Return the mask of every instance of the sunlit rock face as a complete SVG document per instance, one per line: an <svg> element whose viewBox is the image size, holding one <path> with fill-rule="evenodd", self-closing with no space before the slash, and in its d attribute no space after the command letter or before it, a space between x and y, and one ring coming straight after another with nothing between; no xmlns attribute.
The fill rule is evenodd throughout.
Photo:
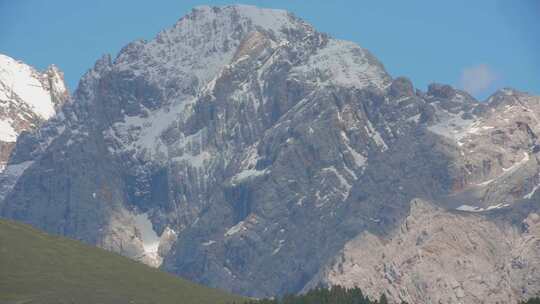
<svg viewBox="0 0 540 304"><path fill-rule="evenodd" d="M410 201L416 198L428 199L445 213L481 217L474 229L496 225L501 232L517 230L537 207L539 176L537 161L538 98L512 90L502 90L483 103L466 94L447 85L433 84L426 93L416 89L406 77L392 78L376 58L360 46L317 32L313 27L285 11L243 6L199 7L151 40L131 42L114 59L105 55L84 75L70 102L63 105L60 112L34 132L19 137L5 172L17 172L17 178L1 179L1 215L30 223L53 233L65 235L106 248L201 283L252 296L272 296L304 290L316 282L334 282L321 274L333 266L329 264L355 244L365 242L361 236L368 232L367 245L395 234L410 213ZM417 292L408 286L380 281L384 290L405 289L411 295ZM431 278L424 265L417 270L418 278ZM516 232L511 240L521 240L523 232ZM472 299L466 287L462 299ZM436 294L439 289L431 286L428 292ZM375 271L370 282L379 282ZM514 294L516 299L528 293Z"/></svg>
<svg viewBox="0 0 540 304"><path fill-rule="evenodd" d="M306 290L317 285L341 285L349 287L360 286L362 290L371 295L386 293L393 302L406 301L410 303L517 303L522 299L536 296L540 290L540 274L537 270L539 265L540 219L537 213L532 213L522 221L522 227L513 226L507 223L502 224L489 220L482 214L450 211L441 209L421 200L412 200L410 214L404 220L399 228L388 236L380 237L367 232L348 242L339 254L305 288Z"/></svg>

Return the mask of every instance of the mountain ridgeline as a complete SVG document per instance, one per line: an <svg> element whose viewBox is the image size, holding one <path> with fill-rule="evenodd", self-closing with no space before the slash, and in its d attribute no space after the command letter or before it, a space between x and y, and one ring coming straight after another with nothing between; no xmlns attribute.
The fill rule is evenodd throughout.
<svg viewBox="0 0 540 304"><path fill-rule="evenodd" d="M369 51L353 43L332 38L288 12L240 5L220 7L199 7L151 40L134 41L123 48L115 58L105 54L82 78L77 88L58 113L34 131L21 133L0 176L0 215L115 252L202 284L249 296L266 297L304 293L317 286L360 287L370 299L386 293L389 302L428 303L478 303L481 298L490 303L514 303L540 294L540 264L539 167L540 98L510 88L500 90L481 103L465 92L442 84L431 84L425 92L415 88L406 77L393 78Z"/></svg>

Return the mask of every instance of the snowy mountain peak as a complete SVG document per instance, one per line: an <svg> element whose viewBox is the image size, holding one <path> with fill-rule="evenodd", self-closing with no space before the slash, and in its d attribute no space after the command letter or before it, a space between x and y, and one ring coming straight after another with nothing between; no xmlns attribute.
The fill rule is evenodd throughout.
<svg viewBox="0 0 540 304"><path fill-rule="evenodd" d="M141 76L158 86L172 87L176 94L180 91L182 96L194 96L232 60L237 49L244 39L251 33L257 31L264 32L275 44L284 43L291 40L300 41L304 38L316 33L313 27L285 11L269 9L262 9L251 6L235 5L222 7L210 7L204 6L193 9L191 13L181 18L173 27L161 31L154 39L149 41L139 40L131 43L122 49L115 61L115 69L122 71L128 71L136 77Z"/></svg>
<svg viewBox="0 0 540 304"><path fill-rule="evenodd" d="M164 88L166 97L172 95L186 99L198 95L224 68L238 58L238 50L255 31L261 34L257 37L267 41L263 43L270 54L275 52L275 57L280 57L283 49L290 53L292 66L302 78L309 77L312 84L323 85L329 84L350 87L374 86L382 89L388 86L391 79L380 62L366 50L351 42L336 40L316 31L312 26L284 10L266 9L243 5L234 5L222 7L212 7L204 6L193 9L191 13L181 18L173 27L163 30L153 39L149 41L142 40L134 41L122 49L114 62L114 70L128 73L132 77L141 77L157 87Z"/></svg>
<svg viewBox="0 0 540 304"><path fill-rule="evenodd" d="M34 129L55 115L57 110L68 98L68 91L64 82L63 74L57 67L52 65L45 72L40 72L28 65L22 62L0 53L0 167L6 162L12 148L19 134L23 131Z"/></svg>
<svg viewBox="0 0 540 304"><path fill-rule="evenodd" d="M190 19L195 20L230 18L235 21L240 23L245 22L250 22L255 26L265 30L273 31L277 33L288 28L293 28L304 22L294 17L291 13L284 10L261 8L249 5L231 5L229 6L219 7L201 6L194 8L191 14L185 17ZM183 21L183 17L179 23Z"/></svg>
<svg viewBox="0 0 540 304"><path fill-rule="evenodd" d="M23 102L35 113L43 119L47 119L55 114L55 104L51 98L51 94L49 84L47 83L48 75L40 73L31 67L10 57L0 54L0 82L3 88L1 96L5 99L19 99ZM50 72L54 75L55 68L51 68ZM65 85L63 89L65 92Z"/></svg>

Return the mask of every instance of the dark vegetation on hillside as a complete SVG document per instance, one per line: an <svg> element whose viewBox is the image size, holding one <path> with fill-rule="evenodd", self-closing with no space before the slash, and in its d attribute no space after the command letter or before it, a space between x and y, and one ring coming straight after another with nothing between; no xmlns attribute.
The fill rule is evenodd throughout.
<svg viewBox="0 0 540 304"><path fill-rule="evenodd" d="M253 300L244 304L385 304L389 303L385 295L381 295L379 299L375 300L370 299L361 292L360 288L346 288L338 286L334 286L330 289L324 288L319 288L312 290L305 294L301 295L289 295L279 299L271 299ZM540 304L540 298L533 298L527 301L519 303L521 304ZM407 304L406 302L402 302L402 304Z"/></svg>
<svg viewBox="0 0 540 304"><path fill-rule="evenodd" d="M378 300L372 300L365 296L359 288L346 288L339 286L334 286L330 289L324 288L316 288L302 295L288 295L280 299L264 299L256 301L254 300L245 304L388 304L387 297L383 294Z"/></svg>

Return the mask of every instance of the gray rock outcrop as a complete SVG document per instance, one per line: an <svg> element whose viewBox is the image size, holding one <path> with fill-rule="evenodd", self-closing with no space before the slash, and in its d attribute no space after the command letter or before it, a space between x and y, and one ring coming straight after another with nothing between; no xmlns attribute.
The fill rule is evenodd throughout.
<svg viewBox="0 0 540 304"><path fill-rule="evenodd" d="M524 298L535 297L540 291L539 255L540 233L540 215L533 213L523 220L521 227L488 219L485 214L460 212L444 210L418 199L411 202L410 215L406 217L400 227L388 236L380 237L367 232L348 242L344 248L325 269L318 274L304 289L320 285L341 285L349 287L359 286L365 293L375 297L382 293L386 293L390 301L397 303L404 301L411 303L517 303Z"/></svg>

